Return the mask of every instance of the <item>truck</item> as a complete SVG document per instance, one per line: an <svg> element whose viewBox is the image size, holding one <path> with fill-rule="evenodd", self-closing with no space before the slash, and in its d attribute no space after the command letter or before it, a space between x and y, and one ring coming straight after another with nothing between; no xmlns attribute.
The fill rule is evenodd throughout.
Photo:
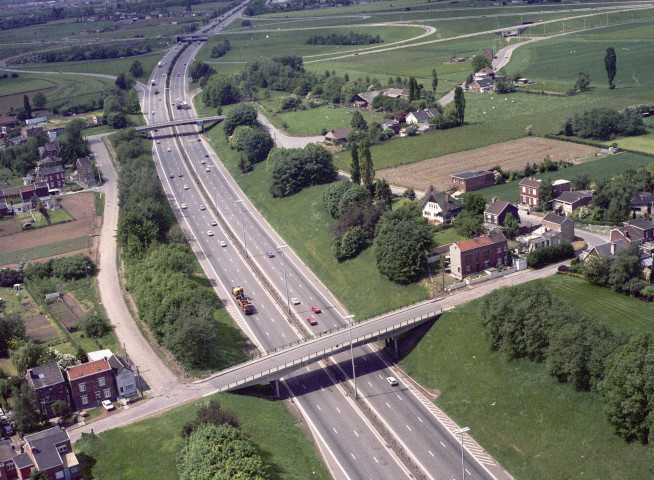
<svg viewBox="0 0 654 480"><path fill-rule="evenodd" d="M176 108L179 109L188 109L192 108L188 105L187 101L181 101L178 99L176 103Z"/></svg>
<svg viewBox="0 0 654 480"><path fill-rule="evenodd" d="M254 313L254 308L250 301L248 297L245 296L244 290L242 286L232 287L232 292L235 299L239 306L243 311L247 315Z"/></svg>

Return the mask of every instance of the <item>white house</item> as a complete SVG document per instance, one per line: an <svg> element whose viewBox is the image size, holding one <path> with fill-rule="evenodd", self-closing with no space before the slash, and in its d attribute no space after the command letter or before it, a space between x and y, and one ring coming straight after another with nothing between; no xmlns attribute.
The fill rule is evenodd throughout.
<svg viewBox="0 0 654 480"><path fill-rule="evenodd" d="M430 189L423 198L422 205L422 216L428 219L429 222L434 224L449 223L461 212L461 202L447 193L435 191L431 186Z"/></svg>

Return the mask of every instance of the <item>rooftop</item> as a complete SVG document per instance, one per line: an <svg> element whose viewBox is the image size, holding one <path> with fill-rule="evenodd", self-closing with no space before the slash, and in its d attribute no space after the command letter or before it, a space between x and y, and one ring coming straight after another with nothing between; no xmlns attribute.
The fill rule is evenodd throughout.
<svg viewBox="0 0 654 480"><path fill-rule="evenodd" d="M572 220L564 216L561 216L553 214L546 214L543 218L543 222L547 221L553 223L560 225L563 225L566 221L570 222L574 222Z"/></svg>
<svg viewBox="0 0 654 480"><path fill-rule="evenodd" d="M495 232L488 236L482 236L478 237L468 240L456 242L456 246L462 251L470 250L476 248L486 245L490 245L501 242L506 242L506 238L501 232Z"/></svg>
<svg viewBox="0 0 654 480"><path fill-rule="evenodd" d="M76 379L94 374L100 372L110 370L111 368L109 364L106 360L105 359L94 361L83 364L70 367L66 369L68 376L71 381Z"/></svg>
<svg viewBox="0 0 654 480"><path fill-rule="evenodd" d="M60 369L56 361L48 364L43 365L27 370L27 375L28 381L32 384L34 389L38 389L62 383L64 383L64 379Z"/></svg>
<svg viewBox="0 0 654 480"><path fill-rule="evenodd" d="M499 200L496 200L496 201L492 203L486 208L485 213L489 213L491 214L498 215L502 213L505 209L512 205L511 203Z"/></svg>
<svg viewBox="0 0 654 480"><path fill-rule="evenodd" d="M520 185L521 186L527 186L535 188L539 188L540 186L540 180L539 180L532 178L525 178L521 180Z"/></svg>
<svg viewBox="0 0 654 480"><path fill-rule="evenodd" d="M456 178L467 180L472 178L485 176L489 174L492 174L492 172L486 171L482 171L470 170L472 171L461 172L463 173L452 174L451 177Z"/></svg>
<svg viewBox="0 0 654 480"><path fill-rule="evenodd" d="M573 203L585 197L592 197L592 193L584 191L565 191L555 198L556 201L564 203Z"/></svg>

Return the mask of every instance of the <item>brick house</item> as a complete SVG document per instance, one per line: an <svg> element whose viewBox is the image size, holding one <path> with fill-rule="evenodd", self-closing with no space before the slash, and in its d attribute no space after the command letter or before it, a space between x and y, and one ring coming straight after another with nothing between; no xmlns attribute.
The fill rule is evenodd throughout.
<svg viewBox="0 0 654 480"><path fill-rule="evenodd" d="M39 157L43 159L48 156L54 156L58 155L60 147L59 142L55 141L51 141L38 148L39 153Z"/></svg>
<svg viewBox="0 0 654 480"><path fill-rule="evenodd" d="M560 209L561 212L567 215L571 215L576 208L589 204L593 197L592 192L586 191L565 191L552 200L551 208L555 211Z"/></svg>
<svg viewBox="0 0 654 480"><path fill-rule="evenodd" d="M76 410L87 408L99 405L102 400L108 399L113 401L117 398L113 371L107 360L103 359L66 368L66 372L70 386L73 405Z"/></svg>
<svg viewBox="0 0 654 480"><path fill-rule="evenodd" d="M28 138L39 135L44 135L42 126L28 126L26 127L22 127L21 130L21 136L24 138Z"/></svg>
<svg viewBox="0 0 654 480"><path fill-rule="evenodd" d="M540 206L540 199L539 194L540 184L540 180L535 179L531 178L525 178L521 180L519 185L520 193L520 202L529 206L537 207Z"/></svg>
<svg viewBox="0 0 654 480"><path fill-rule="evenodd" d="M65 172L61 164L56 166L43 168L40 173L41 173L41 178L46 181L50 190L59 189L65 187Z"/></svg>
<svg viewBox="0 0 654 480"><path fill-rule="evenodd" d="M117 389L118 396L121 398L126 398L137 394L137 380L131 366L125 357L119 356L112 353L110 349L88 352L88 358L92 361L104 359L107 360L113 371Z"/></svg>
<svg viewBox="0 0 654 480"><path fill-rule="evenodd" d="M484 222L491 225L503 227L507 215L512 215L519 224L520 221L518 209L514 204L502 201L498 201L494 197L492 203L488 206L484 212Z"/></svg>
<svg viewBox="0 0 654 480"><path fill-rule="evenodd" d="M489 171L479 171L473 170L469 171L450 175L451 176L453 184L459 192L465 193L489 187L494 185L494 174Z"/></svg>
<svg viewBox="0 0 654 480"><path fill-rule="evenodd" d="M552 214L548 214L543 217L542 226L542 231L545 232L551 230L560 233L560 238L562 242L574 242L574 221L566 217Z"/></svg>
<svg viewBox="0 0 654 480"><path fill-rule="evenodd" d="M58 166L63 166L63 161L61 157L53 156L47 156L38 161L36 168L37 172L41 172L46 168L50 168Z"/></svg>
<svg viewBox="0 0 654 480"><path fill-rule="evenodd" d="M423 198L422 205L422 216L428 219L428 222L438 224L445 223L449 223L461 212L461 201L444 192L436 192L432 186L430 189Z"/></svg>
<svg viewBox="0 0 654 480"><path fill-rule="evenodd" d="M51 480L74 480L81 477L81 471L78 460L73 452L71 442L67 432L59 427L53 427L46 430L29 435L24 437L25 444L23 454L12 450L5 453L5 449L0 448L0 466L4 464L5 472L0 468L0 480L11 479L27 480L34 469L44 472ZM11 457L7 459L3 457Z"/></svg>
<svg viewBox="0 0 654 480"><path fill-rule="evenodd" d="M450 259L452 275L460 279L483 271L483 270L504 264L508 250L507 240L501 232L495 231L487 235L468 240L453 243L450 247Z"/></svg>
<svg viewBox="0 0 654 480"><path fill-rule="evenodd" d="M495 87L495 83L494 79L490 77L486 77L480 78L475 77L472 83L468 84L468 90L475 93L488 93L493 91Z"/></svg>
<svg viewBox="0 0 654 480"><path fill-rule="evenodd" d="M41 405L41 412L49 418L51 418L55 416L52 410L52 406L54 402L60 400L69 403L68 394L64 378L60 369L56 361L48 364L39 366L32 369L28 368L26 375L27 382L35 391Z"/></svg>
<svg viewBox="0 0 654 480"><path fill-rule="evenodd" d="M24 187L20 187L20 192L22 203L22 210L29 210L37 208L38 200L45 203L50 197L50 195L47 183L43 181L40 181Z"/></svg>
<svg viewBox="0 0 654 480"><path fill-rule="evenodd" d="M623 227L612 229L610 233L610 241L613 242L622 239L629 245L633 242L637 244L654 241L654 222L641 218L636 218L623 223Z"/></svg>
<svg viewBox="0 0 654 480"><path fill-rule="evenodd" d="M633 216L642 216L646 214L651 216L654 209L654 195L649 192L635 192L631 199L630 204L630 210Z"/></svg>
<svg viewBox="0 0 654 480"><path fill-rule="evenodd" d="M79 181L86 184L91 184L96 183L95 173L92 161L89 157L83 157L77 159L76 163L76 167Z"/></svg>

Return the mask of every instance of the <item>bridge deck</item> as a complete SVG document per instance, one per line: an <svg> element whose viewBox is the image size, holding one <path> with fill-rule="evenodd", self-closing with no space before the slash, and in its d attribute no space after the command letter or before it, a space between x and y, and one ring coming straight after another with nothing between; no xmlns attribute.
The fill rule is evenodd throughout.
<svg viewBox="0 0 654 480"><path fill-rule="evenodd" d="M219 122L225 119L225 116L221 115L213 116L198 118L193 118L181 119L163 122L155 123L151 123L146 125L135 127L135 131L146 131L161 128L184 125L195 124L199 122L207 123L214 122Z"/></svg>

